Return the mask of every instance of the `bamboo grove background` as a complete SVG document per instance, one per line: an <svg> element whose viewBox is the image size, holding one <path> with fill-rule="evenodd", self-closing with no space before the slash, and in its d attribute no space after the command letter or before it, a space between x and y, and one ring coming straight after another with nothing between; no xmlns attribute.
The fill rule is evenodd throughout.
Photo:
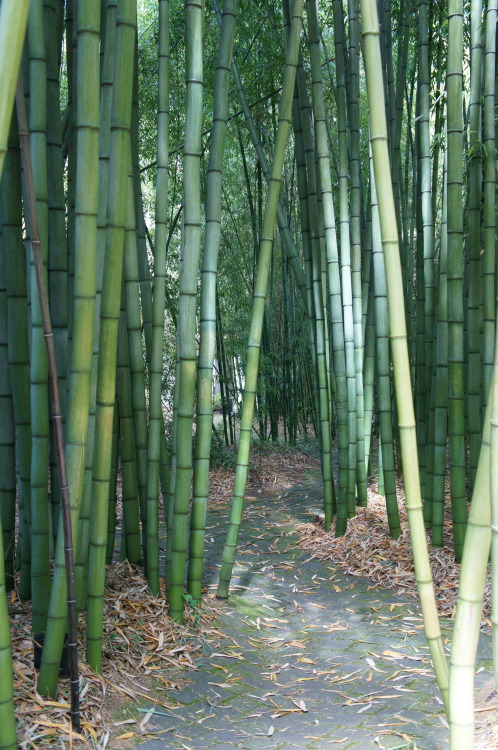
<svg viewBox="0 0 498 750"><path fill-rule="evenodd" d="M185 600L200 602L210 459L230 461L236 447L236 477L217 594L228 597L253 439L296 441L314 432L320 445L326 527L342 535L357 506L367 504L367 476L377 475L386 501L390 535L400 535L395 475L402 472L419 591L436 677L450 719L452 749L473 747L473 675L486 568L491 548L494 592L498 587L498 504L498 371L496 367L496 0L352 0L214 1L194 0L0 0L0 390L2 429L0 444L0 672L12 673L6 595L14 589L22 600L31 600L33 634L46 633L38 685L40 694L55 696L67 614L63 534L53 415L49 407L48 365L32 249L34 235L13 96L19 74L23 80L37 216L57 359L74 547L77 609L86 620L86 660L101 672L105 568L112 563L119 511L119 557L144 566L153 595L167 595L172 620L182 621ZM444 518L451 517L455 558L463 565L450 661L443 650L428 560L426 530L433 546L442 546ZM16 748L11 681L0 684L0 748ZM498 666L498 594L492 609L495 661ZM167 532L165 557L159 554L162 529ZM213 399L213 373L221 393Z"/></svg>

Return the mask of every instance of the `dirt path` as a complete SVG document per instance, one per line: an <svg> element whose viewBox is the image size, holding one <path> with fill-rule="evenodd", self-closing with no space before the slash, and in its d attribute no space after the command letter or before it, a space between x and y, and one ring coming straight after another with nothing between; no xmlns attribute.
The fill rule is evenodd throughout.
<svg viewBox="0 0 498 750"><path fill-rule="evenodd" d="M313 475L305 482L281 494L249 500L244 518L230 598L223 613L221 628L231 638L222 652L208 653L197 662L198 670L187 675L193 681L185 688L170 695L181 704L171 716L152 715L151 722L165 733L141 746L144 750L166 748L241 750L308 748L319 750L329 748L414 748L430 750L447 747L448 733L429 659L417 605L411 600L402 600L392 592L370 586L368 580L349 577L329 563L312 559L296 545L295 527L320 509L319 480ZM215 590L221 546L224 538L226 511L217 508L209 513L207 585ZM485 638L481 648L485 654L490 644Z"/></svg>

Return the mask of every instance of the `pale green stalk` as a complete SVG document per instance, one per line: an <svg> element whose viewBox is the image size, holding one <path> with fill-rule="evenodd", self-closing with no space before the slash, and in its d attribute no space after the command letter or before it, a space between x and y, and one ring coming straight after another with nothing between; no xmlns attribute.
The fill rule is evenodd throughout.
<svg viewBox="0 0 498 750"><path fill-rule="evenodd" d="M439 687L446 705L448 698L448 668L440 631L424 526L417 458L417 447L406 330L403 288L396 219L389 163L385 107L382 81L378 21L376 4L361 0L364 57L369 108L370 136L376 184L379 202L379 214L386 272L391 344L404 476L406 503L414 558L415 572L426 633Z"/></svg>
<svg viewBox="0 0 498 750"><path fill-rule="evenodd" d="M496 479L496 461L492 464L490 452L490 430L496 431L496 423L491 411L496 415L496 395L498 391L498 366L495 360L492 382L492 397L488 401L479 460L463 549L458 600L454 624L450 663L449 700L450 750L472 750L474 746L474 677L484 595L484 591L491 541L491 478ZM496 451L496 435L494 435L494 446ZM497 519L494 515L493 527Z"/></svg>

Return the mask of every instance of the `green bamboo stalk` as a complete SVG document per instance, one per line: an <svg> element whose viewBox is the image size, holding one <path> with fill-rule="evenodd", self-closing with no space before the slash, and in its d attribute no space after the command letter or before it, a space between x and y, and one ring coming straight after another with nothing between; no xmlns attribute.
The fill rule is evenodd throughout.
<svg viewBox="0 0 498 750"><path fill-rule="evenodd" d="M24 94L21 75L20 74L16 91L16 101L23 170L26 190L26 215L29 219L36 280L44 337L47 352L48 372L50 383L52 416L59 474L59 484L61 495L61 534L64 550L68 636L68 653L71 695L70 710L72 730L80 732L79 691L79 682L77 652L77 620L74 577L71 513L64 448L64 440L54 336L51 323L43 257L41 251L40 233L38 224L36 191L29 144L30 136L28 128Z"/></svg>
<svg viewBox="0 0 498 750"><path fill-rule="evenodd" d="M31 348L30 375L32 435L31 489L32 517L32 561L31 568L33 627L34 634L45 631L51 584L49 562L48 468L49 454L48 375L47 355L44 338L41 312L36 282L36 276L32 255L30 273L31 307ZM30 94L29 109L30 145L36 194L38 219L43 261L46 272L48 245L48 199L46 133L46 68L42 0L32 0L30 7L28 24Z"/></svg>
<svg viewBox="0 0 498 750"><path fill-rule="evenodd" d="M315 355L313 361L317 392L315 404L318 428L324 496L325 528L329 529L335 509L331 459L330 399L329 390L326 319L324 314L322 276L321 239L323 241L324 223L322 203L322 193L318 185L318 175L315 165L315 149L313 144L311 106L306 91L303 66L299 63L297 73L301 106L301 118L306 168L309 223L311 244L304 247L305 257L310 254L309 260L305 260L309 277L308 281L314 313L312 330ZM333 224L335 218L327 217L327 227Z"/></svg>
<svg viewBox="0 0 498 750"><path fill-rule="evenodd" d="M465 237L465 253L467 261L468 293L466 316L467 340L468 351L466 367L466 389L467 435L469 446L469 491L472 492L473 484L480 450L482 426L481 401L481 377L482 373L480 332L482 295L481 236L482 164L483 160L481 135L482 67L483 58L482 49L482 0L471 0L470 83L468 149L468 198L467 229Z"/></svg>
<svg viewBox="0 0 498 750"><path fill-rule="evenodd" d="M373 279L372 277L368 296L369 300L368 304L367 321L365 335L364 362L363 366L364 380L364 424L365 446L365 463L367 474L372 452L372 422L374 401L375 357L375 313Z"/></svg>
<svg viewBox="0 0 498 750"><path fill-rule="evenodd" d="M63 5L52 0L44 0L44 29L47 64L47 165L49 226L48 237L48 290L50 302L50 309L58 367L62 414L65 422L67 409L68 340L68 314L67 241L65 219L65 204L62 147L62 126L60 108L60 87L59 74L63 33ZM52 529L55 545L57 533L60 504L60 489L58 485L58 472L55 445L55 440L50 440L50 471L52 518ZM51 425L51 435L55 428Z"/></svg>
<svg viewBox="0 0 498 750"><path fill-rule="evenodd" d="M155 228L154 277L152 305L152 341L149 372L149 419L147 469L147 574L150 589L155 596L159 593L159 473L161 430L163 424L162 411L162 384L166 264L168 225L168 171L169 149L169 0L159 0L159 57L157 163Z"/></svg>
<svg viewBox="0 0 498 750"><path fill-rule="evenodd" d="M0 522L0 670L2 677L0 684L0 725L2 729L0 735L0 750L16 750L18 746L16 735L16 727L13 698L14 693L13 684L13 672L9 616L7 605L4 571L4 553L2 541L3 535ZM0 23L4 20L0 18Z"/></svg>
<svg viewBox="0 0 498 750"><path fill-rule="evenodd" d="M7 150L9 134L14 102L16 85L20 66L28 18L29 0L3 0L0 9L0 79L2 83L0 97L0 178L2 174L4 161Z"/></svg>
<svg viewBox="0 0 498 750"><path fill-rule="evenodd" d="M122 306L119 325L118 338L117 385L117 394L119 413L120 452L121 460L123 522L122 537L126 544L126 557L132 564L139 564L141 556L139 502L138 477L131 381L127 320L124 305L124 288L122 294Z"/></svg>
<svg viewBox="0 0 498 750"><path fill-rule="evenodd" d="M145 367L142 340L142 324L139 291L139 280L137 246L136 218L134 199L133 170L128 176L128 193L127 224L125 233L124 260L123 272L124 276L124 294L127 322L132 403L137 465L137 475L140 509L140 516L142 523L142 554L145 560L146 534L147 453L147 414L145 394Z"/></svg>
<svg viewBox="0 0 498 750"><path fill-rule="evenodd" d="M417 583L426 633L438 683L445 705L448 699L448 669L440 632L424 527L417 459L417 449L405 320L403 289L397 230L389 162L386 119L382 81L377 9L375 4L361 0L363 36L363 47L369 108L370 136L376 185L379 201L379 215L386 270L391 345L394 369L396 396L404 472L406 501Z"/></svg>
<svg viewBox="0 0 498 750"><path fill-rule="evenodd" d="M79 62L77 67L79 76L77 117L75 124L77 150L85 167L77 170L74 224L74 291L72 323L74 345L70 354L69 387L66 440L66 458L70 499L73 543L76 549L78 542L78 520L83 488L90 394L96 277L97 217L98 205L99 78L100 4L97 0L78 5L77 29ZM47 628L37 689L41 694L54 696L56 692L60 660L66 630L65 571L63 536L59 530L51 597L49 604Z"/></svg>
<svg viewBox="0 0 498 750"><path fill-rule="evenodd" d="M9 147L4 164L4 170L0 188L0 217L2 245L10 251L3 253L3 259L7 300L6 318L8 355L16 435L16 461L19 474L19 509L18 546L15 559L20 563L21 575L19 594L23 601L31 597L31 514L30 489L31 451L31 422L29 388L29 351L25 252L22 239L22 213L21 168L17 127L13 118L9 141Z"/></svg>
<svg viewBox="0 0 498 750"><path fill-rule="evenodd" d="M463 170L462 73L463 28L463 0L449 0L448 7L447 103L447 209L448 265L448 420L449 446L450 484L455 556L458 562L461 558L467 518L466 501L464 399L464 370L462 358L464 350L463 327L463 218L462 195Z"/></svg>
<svg viewBox="0 0 498 750"><path fill-rule="evenodd" d="M419 464L421 472L421 485L423 496L425 491L427 436L426 429L430 396L433 350L433 338L435 306L434 255L434 223L432 209L431 181L430 110L429 38L428 0L418 0L418 101L419 113L417 122L419 135L418 173L419 177L422 262L421 286L423 305L419 315L424 355L417 372L417 378L421 380L420 405L417 422L417 435L419 443Z"/></svg>
<svg viewBox="0 0 498 750"><path fill-rule="evenodd" d="M29 368L29 343L28 322L26 256L22 238L22 199L20 154L17 125L13 119L1 186L0 217L2 240L9 249L4 255L4 269L6 281L9 363L16 434L16 462L19 473L18 491L19 495L19 545L17 557L21 565L21 577L19 587L19 595L22 601L29 599L31 595L30 567L31 563L31 512L30 489L31 451L31 424Z"/></svg>
<svg viewBox="0 0 498 750"><path fill-rule="evenodd" d="M391 360L389 348L389 323L385 265L382 250L381 232L379 222L379 209L372 165L371 171L372 231L372 241L374 276L375 302L376 360L379 427L379 452L382 458L383 484L390 533L393 538L398 538L401 532L396 492L396 483L395 462L393 442L393 417L391 405Z"/></svg>
<svg viewBox="0 0 498 750"><path fill-rule="evenodd" d="M254 293L248 349L248 357L245 376L245 387L242 411L236 473L228 531L223 554L223 560L217 592L218 597L227 598L242 514L247 475L257 379L260 346L275 221L286 146L289 128L302 21L303 0L295 0L291 13L291 25L287 48L287 57L281 99L278 128L275 143L273 161L264 217L257 271L254 288Z"/></svg>
<svg viewBox="0 0 498 750"><path fill-rule="evenodd" d="M312 259L315 264L316 252L320 253L317 233L321 223L323 228L326 269L329 282L329 298L327 307L331 310L331 325L336 385L340 448L338 511L336 530L340 527L340 518L345 517L344 476L343 472L345 455L345 428L346 388L344 380L344 330L342 322L342 310L339 315L342 283L338 275L338 252L329 160L329 148L321 71L316 2L307 1L308 24L310 28L309 46L310 50L312 81L312 102L315 130L315 148L313 149L310 130L311 112L305 97L303 70L298 70L303 123L303 131L305 146L310 204L310 224L312 236ZM330 466L330 428L327 411L323 412L325 398L328 394L320 382L320 417L322 425L322 454L326 515L326 529L334 507L332 471ZM317 324L317 364L320 368L321 339L326 333L325 326L328 314L323 315L323 305L314 270L314 299ZM317 161L315 190L311 176L315 171L315 157ZM327 491L332 495L332 501L327 498ZM325 385L330 381L327 374ZM326 359L327 367L329 360L328 355ZM323 325L323 333L319 328ZM313 198L313 192L318 200Z"/></svg>
<svg viewBox="0 0 498 750"><path fill-rule="evenodd" d="M293 104L293 121L299 204L301 236L305 269L307 306L309 323L310 343L313 370L318 376L316 345L316 320L313 293L312 264L312 244L310 222L310 210L317 210L311 206L311 199L310 192L314 192L315 204L316 201L315 173L310 174L310 185L308 185L305 145L299 93L299 83L295 88ZM313 389L313 413L316 417L318 411L318 396L317 389ZM307 121L307 138L311 139L311 127ZM298 64L298 79L301 73L302 65ZM315 434L320 437L318 430Z"/></svg>
<svg viewBox="0 0 498 750"><path fill-rule="evenodd" d="M90 382L90 396L83 485L80 507L75 572L78 602L78 608L81 612L86 609L87 597L87 571L91 508L93 463L95 439L95 424L97 373L99 349L101 296L105 241L110 150L110 131L116 30L116 18L117 0L106 0L106 17L102 69L100 73L100 92L95 96L100 96L99 131L99 146L98 179L99 190L98 201L96 261L94 324L92 337L93 343Z"/></svg>
<svg viewBox="0 0 498 750"><path fill-rule="evenodd" d="M496 181L495 168L496 164L495 123L495 94L496 36L495 32L497 7L496 0L492 0L487 4L486 19L486 35L484 60L483 121L484 166L483 173L483 227L484 237L482 271L483 322L482 383L483 409L487 404L487 395L489 391L494 358L494 344L496 284L495 272L496 256L495 241L496 219Z"/></svg>
<svg viewBox="0 0 498 750"><path fill-rule="evenodd" d="M4 567L4 581L7 593L14 588L15 519L16 515L16 472L15 449L15 425L9 366L8 345L7 294L5 279L4 262L5 255L11 250L4 243L3 231L0 235L1 256L0 261L0 412L2 416L2 429L0 437L0 513L3 541Z"/></svg>
<svg viewBox="0 0 498 750"><path fill-rule="evenodd" d="M496 477L496 471L490 460L490 430L496 431L496 422L491 416L491 408L496 409L496 395L498 391L498 366L495 360L491 389L493 397L488 399L488 406L485 418L481 449L463 549L458 598L453 633L450 662L449 701L450 745L451 750L472 750L474 746L474 677L477 647L479 638L486 574L488 564L491 541L491 476Z"/></svg>
<svg viewBox="0 0 498 750"><path fill-rule="evenodd" d="M100 345L97 384L97 401L91 523L88 569L88 599L87 658L94 671L102 671L102 628L107 528L107 511L112 439L109 428L114 410L116 374L116 361L127 201L126 191L121 188L126 185L130 156L130 141L132 82L136 25L136 4L131 0L123 0L122 4L118 4L116 20L116 44L111 125L111 143L108 190L106 243L101 308Z"/></svg>
<svg viewBox="0 0 498 750"><path fill-rule="evenodd" d="M360 95L359 72L360 46L359 11L358 0L349 0L349 53L348 57L349 71L349 131L350 147L349 151L351 186L350 195L350 235L352 302L355 373L356 451L356 492L358 505L367 506L367 494L366 471L363 457L365 451L363 425L364 395L363 372L362 291L361 276L362 254L361 229L362 228L361 203ZM392 56L387 55L390 62L390 74L387 79L392 81ZM390 96L390 101L394 105L394 97ZM388 39L390 34L390 22L388 28Z"/></svg>
<svg viewBox="0 0 498 750"><path fill-rule="evenodd" d="M236 0L223 0L223 15L215 74L213 120L206 192L206 227L204 243L201 285L199 358L197 376L197 419L193 482L193 497L191 514L188 575L188 592L196 602L201 599L202 573L204 554L204 540L209 489L209 471L213 417L212 389L214 360L216 348L216 282L221 229L221 213L223 161L227 127L229 80L236 16Z"/></svg>
<svg viewBox="0 0 498 750"><path fill-rule="evenodd" d="M438 294L436 331L436 370L434 408L434 462L432 496L432 542L434 546L443 546L444 507L446 490L445 482L446 478L448 431L448 300L447 277L448 268L447 243L447 174L445 157L443 180L443 191Z"/></svg>
<svg viewBox="0 0 498 750"><path fill-rule="evenodd" d="M113 416L112 433L111 463L108 501L108 524L106 546L106 564L111 564L113 560L114 552L116 530L117 500L117 483L119 464L120 422L119 403L116 399ZM123 561L126 557L126 531L124 513L122 515L120 557ZM121 552L123 552L123 556L121 558Z"/></svg>
<svg viewBox="0 0 498 750"><path fill-rule="evenodd" d="M176 446L176 473L171 544L171 564L168 594L170 618L180 623L183 618L183 591L188 533L188 518L192 469L192 430L196 375L196 354L195 343L198 269L199 265L201 238L200 165L202 146L201 136L202 128L203 72L203 32L204 0L185 0L186 54L186 88L187 92L184 152L184 206L182 232L182 256L179 281L179 292L177 354L178 362L178 407L175 438Z"/></svg>

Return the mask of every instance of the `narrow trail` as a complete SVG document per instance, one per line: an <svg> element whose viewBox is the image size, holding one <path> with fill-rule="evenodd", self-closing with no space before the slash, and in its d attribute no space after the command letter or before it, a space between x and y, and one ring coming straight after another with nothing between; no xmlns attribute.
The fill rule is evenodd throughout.
<svg viewBox="0 0 498 750"><path fill-rule="evenodd" d="M433 750L448 748L448 735L416 602L370 585L368 579L347 576L330 563L313 559L297 546L296 524L307 521L320 509L319 479L314 475L280 495L255 497L247 502L231 588L231 596L222 613L220 627L228 636L222 652L207 653L195 663L199 670L187 673L190 684L172 695L180 705L171 716L154 716L152 722L165 731L160 738L139 745L146 750L168 748L234 750L285 750L293 748L327 749L410 748ZM215 590L225 529L226 510L215 508L208 517L206 586Z"/></svg>

